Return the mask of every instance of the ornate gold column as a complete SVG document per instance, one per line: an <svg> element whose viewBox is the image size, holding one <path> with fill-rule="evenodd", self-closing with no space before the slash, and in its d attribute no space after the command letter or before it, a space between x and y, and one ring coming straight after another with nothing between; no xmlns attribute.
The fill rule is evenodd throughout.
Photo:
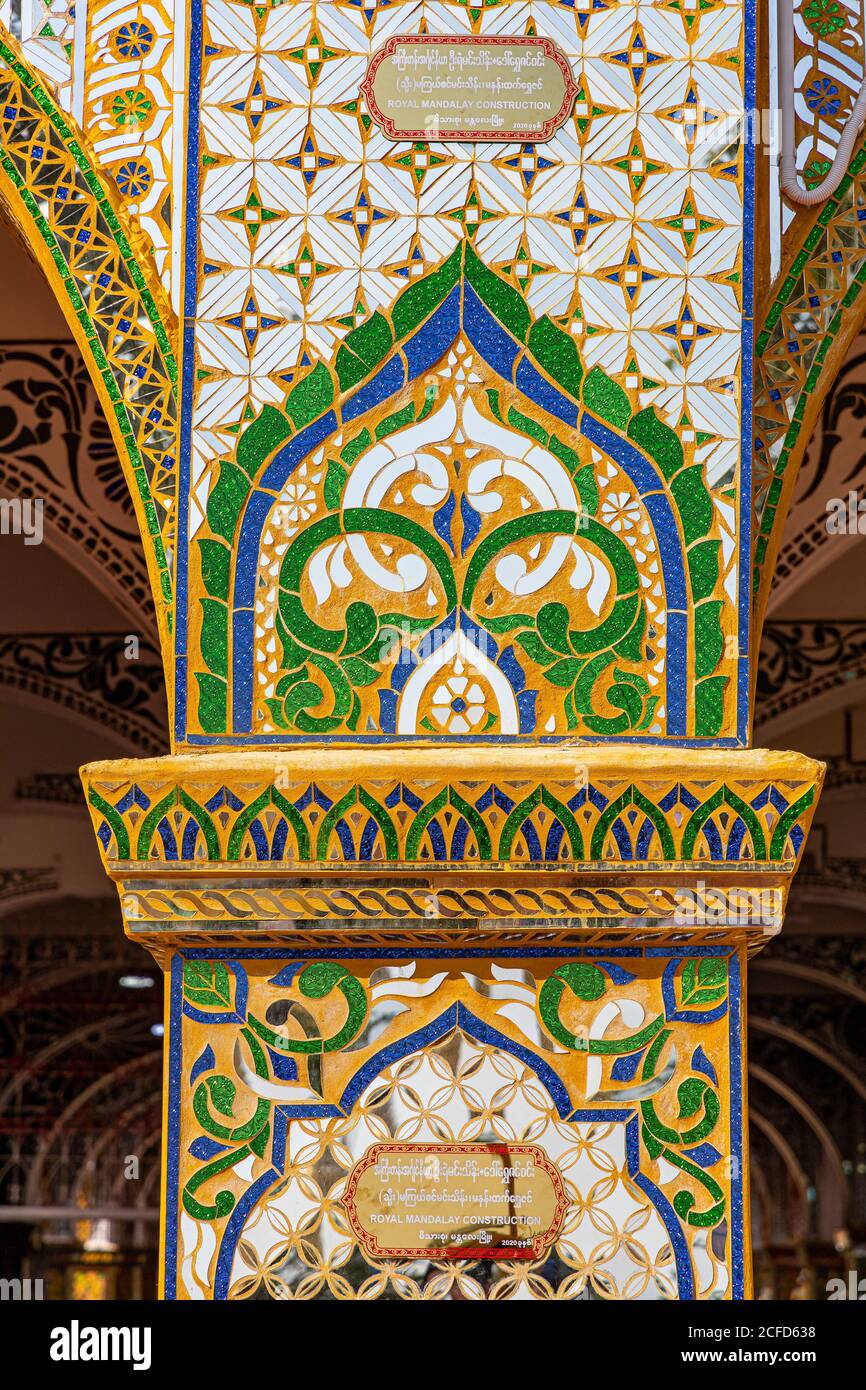
<svg viewBox="0 0 866 1390"><path fill-rule="evenodd" d="M821 767L797 755L750 750L755 614L766 592L803 407L775 358L761 387L760 488L753 488L752 395L756 185L751 126L758 73L755 12L741 0L585 4L298 0L269 5L193 0L174 9L89 5L85 24L0 39L0 192L52 281L99 389L134 499L154 593L172 713L171 757L84 768L84 787L107 872L118 883L126 931L155 953L167 972L164 1282L167 1297L463 1296L742 1297L749 1295L743 1019L745 958L779 928L820 785ZM812 286L790 274L760 342L788 362L813 352L811 309ZM854 205L826 235L820 314L842 314L858 264ZM753 499L764 520L753 548Z"/></svg>

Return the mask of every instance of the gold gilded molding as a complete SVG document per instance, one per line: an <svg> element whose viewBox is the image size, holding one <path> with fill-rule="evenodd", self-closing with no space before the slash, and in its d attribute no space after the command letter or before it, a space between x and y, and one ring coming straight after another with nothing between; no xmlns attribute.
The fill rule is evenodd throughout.
<svg viewBox="0 0 866 1390"><path fill-rule="evenodd" d="M127 931L156 951L175 937L221 943L364 933L376 941L465 939L468 930L517 941L550 929L560 939L576 932L732 934L756 947L781 928L786 900L820 791L824 767L800 755L757 751L681 753L671 750L551 747L528 753L477 745L464 753L451 748L417 748L395 760L393 750L336 749L268 754L245 752L91 764L81 774L106 873L118 884Z"/></svg>

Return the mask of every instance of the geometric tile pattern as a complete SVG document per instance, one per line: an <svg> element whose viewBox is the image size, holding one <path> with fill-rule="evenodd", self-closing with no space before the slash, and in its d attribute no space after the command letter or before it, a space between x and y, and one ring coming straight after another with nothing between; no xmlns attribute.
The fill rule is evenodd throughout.
<svg viewBox="0 0 866 1390"><path fill-rule="evenodd" d="M472 8L461 2L402 0L384 6L309 1L260 10L241 4L205 5L201 89L200 227L204 272L199 291L197 354L204 378L198 389L193 487L203 505L210 462L229 446L245 410L281 400L287 383L312 360L329 359L343 336L363 317L390 304L400 286L443 260L468 228L480 257L521 286L533 317L550 314L580 339L588 367L599 365L677 427L686 416L700 439L700 460L711 482L732 477L738 460L742 222L741 169L706 133L725 115L741 109L742 6L737 0L699 7L695 18L675 5L508 3ZM372 122L357 94L370 56L393 34L419 32L521 34L533 27L556 41L569 60L580 88L573 116L544 146L413 145L389 142ZM684 305L696 324L713 328L691 348L683 334Z"/></svg>
<svg viewBox="0 0 866 1390"><path fill-rule="evenodd" d="M156 272L169 294L174 290L171 248L173 143L182 136L182 124L174 129L175 97L173 89L174 42L184 34L172 27L183 22L181 7L157 0L119 7L115 0L89 0L87 25L88 45L83 77L83 126L100 168L115 182L128 217L146 238Z"/></svg>
<svg viewBox="0 0 866 1390"><path fill-rule="evenodd" d="M102 177L115 186L129 222L152 257L155 268L169 296L174 288L172 257L172 186L173 144L182 134L182 119L174 127L173 116L182 114L184 69L175 65L175 41L182 53L185 6L172 0L100 0L75 4L68 0L0 0L0 23L5 25L27 63L48 85L60 110L72 117L84 133Z"/></svg>
<svg viewBox="0 0 866 1390"><path fill-rule="evenodd" d="M84 69L86 6L77 6L69 0L3 0L0 4L0 21L19 44L21 52L30 66L50 83L59 107L69 114L76 114L75 73Z"/></svg>

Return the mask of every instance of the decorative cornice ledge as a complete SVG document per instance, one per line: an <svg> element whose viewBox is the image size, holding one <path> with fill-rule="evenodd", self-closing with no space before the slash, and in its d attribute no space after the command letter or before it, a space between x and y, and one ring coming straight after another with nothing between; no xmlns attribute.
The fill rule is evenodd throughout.
<svg viewBox="0 0 866 1390"><path fill-rule="evenodd" d="M760 751L643 749L560 745L523 750L496 746L353 749L224 752L149 760L93 763L82 769L83 785L106 871L119 887L127 932L155 949L180 937L216 943L312 936L323 943L361 937L373 946L398 932L428 942L467 932L510 942L522 932L556 941L569 931L592 932L606 941L650 933L660 944L673 934L745 935L756 945L777 932L822 784L824 766L798 754Z"/></svg>

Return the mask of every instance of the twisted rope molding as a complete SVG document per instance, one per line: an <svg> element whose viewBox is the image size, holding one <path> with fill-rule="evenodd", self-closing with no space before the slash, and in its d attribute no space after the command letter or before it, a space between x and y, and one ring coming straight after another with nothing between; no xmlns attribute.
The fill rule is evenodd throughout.
<svg viewBox="0 0 866 1390"><path fill-rule="evenodd" d="M227 921L337 919L435 919L536 917L635 916L669 917L677 911L680 900L674 890L658 888L649 890L601 888L531 889L518 886L498 889L432 887L417 890L380 886L365 888L304 889L256 886L252 888L134 888L121 893L125 920L140 923L203 918Z"/></svg>

